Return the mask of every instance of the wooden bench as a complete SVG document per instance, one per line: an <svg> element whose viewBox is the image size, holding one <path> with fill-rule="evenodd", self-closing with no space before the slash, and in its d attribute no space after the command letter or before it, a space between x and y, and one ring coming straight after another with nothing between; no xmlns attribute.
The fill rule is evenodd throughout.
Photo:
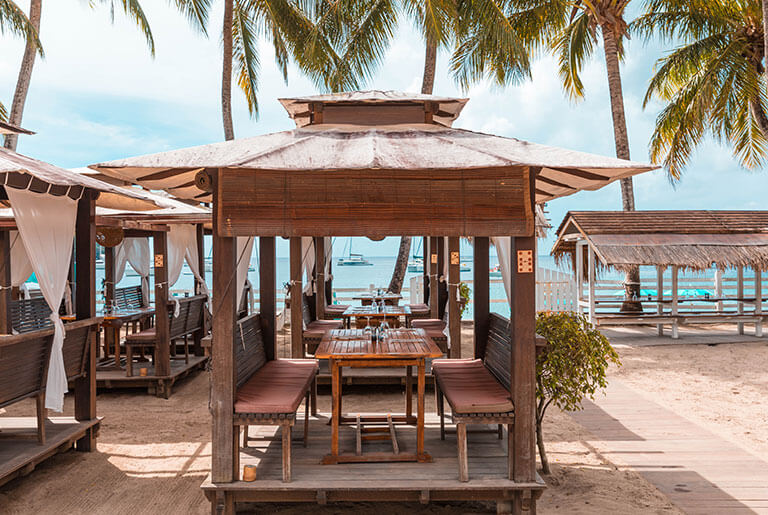
<svg viewBox="0 0 768 515"><path fill-rule="evenodd" d="M0 407L4 407L30 397L36 397L37 422L36 436L40 444L45 444L45 427L46 411L44 404L47 375L53 341L53 328L15 335L0 336ZM90 342L93 333L98 330L99 318L92 318L68 323L62 349L66 378L71 381L85 375ZM18 438L25 436L14 432L7 437Z"/></svg>
<svg viewBox="0 0 768 515"><path fill-rule="evenodd" d="M296 412L303 398L305 402L304 438L304 447L308 444L308 423L311 409L312 416L316 415L316 376L319 369L317 361L308 359L283 359L267 360L262 336L260 314L255 313L238 321L235 330L234 355L236 366L236 386L234 410L234 420L236 439L240 427L244 427L243 448L248 446L248 426L253 425L280 425L282 440L282 460L283 482L291 482L291 430L296 418ZM235 455L236 460L239 455L239 448Z"/></svg>
<svg viewBox="0 0 768 515"><path fill-rule="evenodd" d="M315 351L320 344L323 338L328 331L335 329L339 329L343 327L343 322L339 320L316 320L312 317L308 301L305 295L302 295L302 314L304 326L302 333L302 339L305 353L313 355Z"/></svg>
<svg viewBox="0 0 768 515"><path fill-rule="evenodd" d="M447 318L448 311L447 308L444 312L443 319L438 319L424 318L413 320L410 323L411 327L424 329L427 334L443 352L444 354L448 354L448 336L443 332L448 325Z"/></svg>
<svg viewBox="0 0 768 515"><path fill-rule="evenodd" d="M176 355L176 340L183 339L185 362L189 364L189 347L188 338L203 327L203 316L204 306L207 299L207 295L179 298L179 315L174 317L176 304L170 301L168 305L169 317L169 331L172 354ZM157 347L156 327L152 327L127 336L125 341L126 357L126 372L129 377L133 375L133 353L134 347Z"/></svg>
<svg viewBox="0 0 768 515"><path fill-rule="evenodd" d="M506 424L509 432L514 421L514 407L510 391L511 331L508 320L491 312L490 318L489 333L484 359L442 359L433 361L432 365L438 413L440 417L441 439L445 439L444 419L445 415L444 400L448 402L451 409L452 422L456 424L458 453L459 479L464 482L469 480L467 452L467 424L498 424L498 439L503 437L502 425Z"/></svg>
<svg viewBox="0 0 768 515"><path fill-rule="evenodd" d="M10 306L11 328L18 333L24 333L52 328L54 323L50 320L51 310L43 296L35 296L28 299L19 299L11 301ZM66 315L66 309L63 300L59 310L59 315Z"/></svg>
<svg viewBox="0 0 768 515"><path fill-rule="evenodd" d="M114 289L113 300L116 308L123 310L143 309L148 307L144 300L141 285L117 288Z"/></svg>

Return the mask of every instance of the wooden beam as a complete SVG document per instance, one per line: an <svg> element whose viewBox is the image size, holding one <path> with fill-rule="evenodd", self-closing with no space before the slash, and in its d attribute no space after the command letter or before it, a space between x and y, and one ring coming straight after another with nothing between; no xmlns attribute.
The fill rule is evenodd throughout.
<svg viewBox="0 0 768 515"><path fill-rule="evenodd" d="M678 276L679 270L677 266L671 266L671 279L672 301L671 313L673 317L677 316L678 312ZM675 321L672 326L672 338L677 340L678 336L678 325Z"/></svg>
<svg viewBox="0 0 768 515"><path fill-rule="evenodd" d="M754 274L755 276L755 289L754 287L756 301L754 310L756 315L762 315L762 283L761 270L755 270ZM762 337L762 320L759 319L756 323L755 330L755 336Z"/></svg>
<svg viewBox="0 0 768 515"><path fill-rule="evenodd" d="M211 358L212 365L211 380L212 442L212 481L216 483L231 483L236 477L234 453L237 445L233 424L234 394L235 388L234 339L237 308L236 301L238 287L236 287L236 239L231 237L221 237L216 230L218 224L214 223L213 242L213 290L215 294L213 301L213 328ZM214 185L214 196L217 196L218 186ZM218 217L218 209L214 209L214 218Z"/></svg>
<svg viewBox="0 0 768 515"><path fill-rule="evenodd" d="M78 202L75 235L75 258L76 262L75 291L75 315L78 320L88 319L94 316L96 312L95 305L96 287L95 272L95 196L90 190L86 190ZM88 357L86 365L87 374L75 380L75 419L84 421L96 419L96 362L97 332L92 332L89 344ZM85 452L95 450L96 435L94 429L89 429L83 437L76 442L76 449Z"/></svg>
<svg viewBox="0 0 768 515"><path fill-rule="evenodd" d="M512 431L509 479L517 481L534 481L536 476L535 471L536 458L534 449L535 439L535 370L535 299L536 241L534 236L512 239L511 268L510 274L512 295L511 315L510 319L512 331L511 374L513 384L511 392L515 408L515 423ZM533 260L532 268L520 267L528 260Z"/></svg>
<svg viewBox="0 0 768 515"><path fill-rule="evenodd" d="M663 305L663 301L664 297L663 292L664 283L663 278L664 268L666 267L661 266L657 266L657 309L657 313L660 317L663 313L664 309ZM663 324L657 324L657 331L659 336L663 336Z"/></svg>
<svg viewBox="0 0 768 515"><path fill-rule="evenodd" d="M321 320L325 319L325 308L326 304L325 289L325 264L326 254L324 237L315 237L315 265L316 277L315 281L316 289L315 299L316 305L316 319Z"/></svg>
<svg viewBox="0 0 768 515"><path fill-rule="evenodd" d="M9 231L0 231L0 330L0 334L8 335L12 333L12 328L10 312L11 300L11 236ZM19 240L18 244L22 244Z"/></svg>
<svg viewBox="0 0 768 515"><path fill-rule="evenodd" d="M425 262L424 266L429 268L429 297L430 317L434 319L439 319L439 298L438 275L439 274L438 263L439 255L438 257L439 239L438 237L429 237L429 258L428 262Z"/></svg>
<svg viewBox="0 0 768 515"><path fill-rule="evenodd" d="M262 334L266 356L269 361L277 358L276 323L276 245L274 237L259 237L259 291Z"/></svg>
<svg viewBox="0 0 768 515"><path fill-rule="evenodd" d="M423 284L423 292L422 303L429 304L430 283L430 256L430 238L426 236L422 236L422 264L423 272L422 270Z"/></svg>
<svg viewBox="0 0 768 515"><path fill-rule="evenodd" d="M596 300L595 289L595 255L594 248L588 244L587 247L588 285L588 299L589 305L588 318L590 323L594 323L595 317L595 304Z"/></svg>
<svg viewBox="0 0 768 515"><path fill-rule="evenodd" d="M445 264L447 259L446 254L446 239L443 237L437 237L437 252L438 257L437 272L438 281L437 282L438 318L443 318L447 304L447 284L448 277L445 276ZM439 280L442 275L443 281Z"/></svg>
<svg viewBox="0 0 768 515"><path fill-rule="evenodd" d="M460 311L458 299L459 295L460 269L460 241L458 237L448 237L448 255L447 257L449 265L448 290L449 329L450 339L450 358L461 358L461 326Z"/></svg>
<svg viewBox="0 0 768 515"><path fill-rule="evenodd" d="M737 298L742 299L744 298L744 268L741 266L737 268ZM744 303L740 300L737 304L737 314L744 314ZM744 335L744 325L742 321L737 324L737 330L739 335Z"/></svg>
<svg viewBox="0 0 768 515"><path fill-rule="evenodd" d="M104 295L104 303L105 309L114 300L115 286L116 286L115 281L116 274L115 273L115 256L114 247L104 247L104 268L105 272Z"/></svg>
<svg viewBox="0 0 768 515"><path fill-rule="evenodd" d="M300 358L304 357L303 340L303 324L302 271L302 250L300 237L290 237L290 274L291 284L290 291L291 313L291 358Z"/></svg>
<svg viewBox="0 0 768 515"><path fill-rule="evenodd" d="M474 358L481 359L485 356L485 352L489 331L489 237L474 237L473 287L474 285L473 297L474 329Z"/></svg>
<svg viewBox="0 0 768 515"><path fill-rule="evenodd" d="M155 319L156 341L154 356L155 376L170 376L170 331L168 299L169 293L167 260L168 256L167 233L159 232L153 235L154 263L155 297Z"/></svg>

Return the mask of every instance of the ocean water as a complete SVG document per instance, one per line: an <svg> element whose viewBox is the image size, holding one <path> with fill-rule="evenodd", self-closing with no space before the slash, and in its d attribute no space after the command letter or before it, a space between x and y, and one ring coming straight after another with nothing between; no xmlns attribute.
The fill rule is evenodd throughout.
<svg viewBox="0 0 768 515"><path fill-rule="evenodd" d="M396 258L392 256L365 256L372 266L337 266L335 257L333 265L333 283L335 288L353 288L368 289L371 284L376 288L386 289L389 283ZM491 310L508 317L509 311L501 278L491 278L490 288ZM277 276L278 298L282 285L289 282L290 274L289 257L277 257ZM195 279L185 264L183 271L177 283L170 290L185 290L192 291ZM118 285L120 287L139 284L139 277L127 265L126 274ZM255 254L251 261L254 271L250 271L248 275L250 281L257 288L259 283L258 271L258 258ZM540 256L539 266L555 268L554 262L550 256ZM461 273L462 280L470 281L474 278L471 270L466 270ZM471 319L473 315L471 302L463 313L463 319ZM408 272L404 282L404 287L409 287L410 278L421 274ZM97 270L97 285L101 287L104 276L103 270ZM499 262L492 249L489 259L492 268ZM462 256L462 262L473 263L471 254ZM206 281L210 287L212 280L212 272L206 272ZM337 292L339 297L353 295L349 292Z"/></svg>

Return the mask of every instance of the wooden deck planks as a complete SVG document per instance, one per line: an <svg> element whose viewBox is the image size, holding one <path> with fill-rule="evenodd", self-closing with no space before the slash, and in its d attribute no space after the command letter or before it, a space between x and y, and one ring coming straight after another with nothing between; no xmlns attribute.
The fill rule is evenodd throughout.
<svg viewBox="0 0 768 515"><path fill-rule="evenodd" d="M368 499L417 500L423 491L431 492L431 498L463 500L469 498L491 500L498 499L501 493L524 488L543 489L543 483L516 483L507 479L507 461L506 440L499 440L495 433L470 433L468 446L470 482L464 483L458 481L457 449L455 435L448 435L445 441L440 440L439 421L436 415L428 413L425 431L425 451L430 453L435 461L428 463L365 463L330 465L321 465L321 459L330 450L331 434L327 413L310 420L309 447L293 446L292 483L282 483L281 475L280 433L274 426L250 427L251 447L240 452L240 465L256 465L258 480L250 483L240 481L226 485L218 485L219 489L243 493L238 499L257 498L264 500L281 497L285 501L316 501L318 491L324 492L325 499L335 501ZM397 425L397 439L401 453L416 452L416 428L411 425ZM355 454L357 445L356 429L353 424L340 427L340 452ZM392 445L389 440L373 441L362 442L364 452L392 452ZM203 485L204 490L218 489L207 480Z"/></svg>
<svg viewBox="0 0 768 515"><path fill-rule="evenodd" d="M101 419L80 422L71 417L52 417L46 421L46 443L40 446L35 439L21 439L17 440L7 436L0 438L0 486L18 476L28 474L41 462L53 455L71 448L74 442L86 434L88 429L99 424ZM35 417L0 417L0 432L7 435L19 430L28 432L35 429L36 421Z"/></svg>
<svg viewBox="0 0 768 515"><path fill-rule="evenodd" d="M598 451L615 464L631 467L660 490L676 505L687 513L768 513L768 463L686 419L645 398L614 378L603 396L599 396L595 403L587 402L584 410L571 415L594 435L596 440L590 442Z"/></svg>
<svg viewBox="0 0 768 515"><path fill-rule="evenodd" d="M158 379L168 379L172 384L193 371L202 367L208 358L203 356L198 356L190 355L188 364L182 359L171 359L171 366L170 375L164 378L159 377L154 375L154 368L151 362L134 364L134 376L128 377L124 370L97 370L96 376L98 388L142 388L158 384ZM147 376L139 376L139 368L147 368Z"/></svg>

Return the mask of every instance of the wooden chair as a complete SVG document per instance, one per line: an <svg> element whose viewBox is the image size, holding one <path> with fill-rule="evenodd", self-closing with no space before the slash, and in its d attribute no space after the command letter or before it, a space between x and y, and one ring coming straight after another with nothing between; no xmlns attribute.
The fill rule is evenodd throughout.
<svg viewBox="0 0 768 515"><path fill-rule="evenodd" d="M45 299L41 295L25 299L12 300L10 304L10 309L11 325L13 330L18 333L23 333L52 328L53 324L50 319L51 311ZM60 315L66 314L66 310L63 300L58 311Z"/></svg>
<svg viewBox="0 0 768 515"><path fill-rule="evenodd" d="M504 423L511 432L514 421L514 407L510 391L511 379L511 330L507 319L492 313L490 317L489 335L484 359L442 359L433 361L432 368L435 384L435 390L438 413L440 417L441 439L445 439L444 411L444 399L448 402L451 409L452 422L456 424L458 453L459 479L464 482L469 480L467 452L467 437L466 424L498 424L498 438L502 439Z"/></svg>
<svg viewBox="0 0 768 515"><path fill-rule="evenodd" d="M302 331L302 337L305 353L313 355L326 333L331 330L342 328L343 324L340 320L317 320L313 319L306 296L302 294L302 312L304 327Z"/></svg>
<svg viewBox="0 0 768 515"><path fill-rule="evenodd" d="M261 330L260 313L255 313L237 322L234 349L236 372L236 388L234 410L234 426L236 437L240 427L244 428L242 447L248 447L248 426L253 425L275 425L280 426L282 438L282 460L283 482L291 482L291 430L296 418L296 412L303 398L305 401L304 446L308 446L308 422L311 410L313 416L317 414L316 401L316 376L319 369L317 360L299 359L283 359L267 360ZM239 445L235 454L236 464L239 457Z"/></svg>
<svg viewBox="0 0 768 515"><path fill-rule="evenodd" d="M116 307L123 310L141 309L149 307L144 302L141 285L127 287L115 288L113 299Z"/></svg>
<svg viewBox="0 0 768 515"><path fill-rule="evenodd" d="M424 329L427 334L446 355L449 351L448 346L448 338L444 331L448 324L447 317L448 311L446 308L442 319L433 319L429 318L412 320L410 323L411 327Z"/></svg>
<svg viewBox="0 0 768 515"><path fill-rule="evenodd" d="M191 296L178 299L179 305L179 316L175 316L175 303L169 303L169 327L171 350L172 355L176 355L176 340L183 340L185 362L189 364L189 336L202 328L204 305L207 299L206 295ZM127 336L125 341L126 357L126 372L129 377L133 375L133 352L135 347L157 347L156 328L153 327Z"/></svg>

